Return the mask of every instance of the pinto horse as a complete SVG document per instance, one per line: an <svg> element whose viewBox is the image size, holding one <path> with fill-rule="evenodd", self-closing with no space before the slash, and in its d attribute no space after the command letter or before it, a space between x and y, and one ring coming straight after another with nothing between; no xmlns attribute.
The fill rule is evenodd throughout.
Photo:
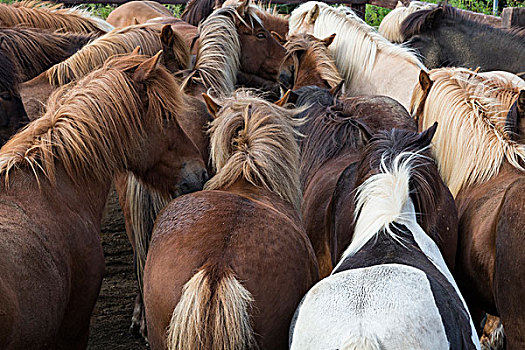
<svg viewBox="0 0 525 350"><path fill-rule="evenodd" d="M204 191L183 196L171 202L162 212L157 219L147 260L144 278L144 293L151 349L248 349L256 347L271 349L287 349L288 328L295 308L306 291L318 278L316 259L297 212L300 201L299 174L299 150L296 142L293 116L297 111L284 109L263 100L238 93L223 101L222 108L207 96L209 110L216 117L211 127L211 156L217 174L207 183Z"/></svg>
<svg viewBox="0 0 525 350"><path fill-rule="evenodd" d="M329 47L333 55L336 64L344 80L349 95L355 96L364 95L385 95L398 101L408 110L410 106L410 100L413 89L417 85L420 70L427 70L412 51L403 47L392 44L357 16L351 9L344 7L335 8L320 2L311 1L301 5L292 12L289 22L290 26L289 34L306 33L311 34L319 38L325 38L335 33L336 37Z"/></svg>
<svg viewBox="0 0 525 350"><path fill-rule="evenodd" d="M436 125L419 135L411 131L395 129L381 132L373 136L363 153L357 169L357 191L355 195L355 229L350 243L331 275L318 283L307 293L297 310L291 328L290 337L291 349L319 348L326 349L479 349L480 345L466 304L435 243L420 225L416 216L421 213L425 215L435 215L436 202L434 189L438 187L426 167L433 161L423 154L428 147L436 129ZM427 203L416 210L417 201Z"/></svg>
<svg viewBox="0 0 525 350"><path fill-rule="evenodd" d="M21 127L30 121L27 117L25 109L19 94L19 86L21 79L18 74L17 65L14 63L10 52L4 52L0 50L0 147L4 145L7 140Z"/></svg>
<svg viewBox="0 0 525 350"><path fill-rule="evenodd" d="M182 182L192 181L196 188L203 186L201 174L205 171L200 153L178 122L178 116L186 113L175 79L159 63L160 53L151 58L138 55L110 58L102 68L88 75L73 87L64 87L50 98L47 113L31 123L4 145L0 151L0 175L2 180L0 228L2 232L0 242L2 274L0 281L0 347L5 348L85 348L87 344L90 316L97 297L104 272L104 260L100 238L100 225L107 195L115 172L129 170L146 183L160 191L171 193Z"/></svg>
<svg viewBox="0 0 525 350"><path fill-rule="evenodd" d="M443 68L430 71L430 78L434 81L432 86L426 93L419 86L414 92L413 104L418 110L419 127L424 128L435 121L441 123L434 142L434 152L441 175L455 197L459 216L459 239L455 273L458 283L464 294L477 326L481 318L481 310L501 317L507 338L507 349L521 349L525 347L525 303L520 296L525 287L525 262L523 252L525 187L525 145L514 138L515 128L508 126L517 126L525 108L525 98L520 90L525 88L523 81L517 86L513 84L520 79L507 79L504 75L496 82L494 73L489 77L464 69ZM514 85L513 98L508 98L508 90ZM511 110L507 119L501 117ZM494 98L500 94L506 98ZM516 107L511 108L517 99Z"/></svg>
<svg viewBox="0 0 525 350"><path fill-rule="evenodd" d="M10 4L0 3L0 27L11 27L22 26L34 28L57 30L87 34L92 33L104 34L111 31L113 27L105 21L99 18L92 16L89 12L76 8L67 8L60 4L38 0L36 1L21 1Z"/></svg>
<svg viewBox="0 0 525 350"><path fill-rule="evenodd" d="M416 50L423 56L425 65L430 68L451 67L465 67L475 69L479 66L481 71L501 70L516 73L525 72L525 61L519 57L525 57L525 35L516 32L493 27L473 19L469 15L449 5L441 5L430 9L418 11L408 16L403 22L400 29L401 34L407 45Z"/></svg>

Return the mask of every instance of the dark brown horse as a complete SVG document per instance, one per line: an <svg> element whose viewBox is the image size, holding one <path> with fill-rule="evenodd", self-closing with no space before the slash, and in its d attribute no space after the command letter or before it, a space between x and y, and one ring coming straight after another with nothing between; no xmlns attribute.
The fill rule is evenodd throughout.
<svg viewBox="0 0 525 350"><path fill-rule="evenodd" d="M181 197L169 204L158 217L145 269L144 286L150 345L154 349L248 349L258 347L265 349L287 349L289 325L296 307L307 290L318 278L316 259L297 212L300 201L299 176L299 151L295 138L293 110L285 110L262 100L238 93L219 106L208 97L210 112L217 114L211 128L211 155L217 173L206 185L206 190Z"/></svg>
<svg viewBox="0 0 525 350"><path fill-rule="evenodd" d="M129 170L144 182L162 192L173 193L184 182L190 181L197 188L202 186L202 174L205 170L200 153L177 121L186 112L175 79L159 65L160 53L152 58L136 55L112 58L100 69L88 75L73 87L64 87L49 99L47 114L32 122L0 149L0 171L2 183L0 227L2 231L0 242L2 274L0 281L0 347L5 348L22 348L27 347L81 349L86 347L91 312L96 300L104 271L104 259L99 236L102 215L114 172Z"/></svg>
<svg viewBox="0 0 525 350"><path fill-rule="evenodd" d="M525 146L506 130L507 126L518 123L525 108L522 94L518 86L514 86L514 94L508 98L507 93L514 84L514 80L497 79L495 74L488 78L465 69L442 69L431 70L430 77L433 82L431 89L422 95L421 88L415 90L413 105L423 104L419 118L419 127L423 128L437 120L441 126L434 139L434 153L442 176L455 197L459 216L459 239L455 273L456 278L478 327L483 311L501 317L507 339L507 349L523 349L525 345L525 303L521 296L525 287L524 225L525 179ZM501 117L511 111L507 119Z"/></svg>
<svg viewBox="0 0 525 350"><path fill-rule="evenodd" d="M89 42L98 36L95 34L55 33L50 31L26 28L2 28L0 31L0 52L9 51L16 62L22 82L32 79L55 64L60 62L72 55Z"/></svg>
<svg viewBox="0 0 525 350"><path fill-rule="evenodd" d="M22 100L19 94L19 85L21 80L18 74L18 70L9 52L4 52L0 51L0 147L21 127L29 121L26 114Z"/></svg>

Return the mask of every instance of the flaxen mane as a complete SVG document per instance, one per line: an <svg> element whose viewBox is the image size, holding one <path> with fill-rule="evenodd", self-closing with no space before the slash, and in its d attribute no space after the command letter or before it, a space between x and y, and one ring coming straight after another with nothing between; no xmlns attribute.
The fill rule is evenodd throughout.
<svg viewBox="0 0 525 350"><path fill-rule="evenodd" d="M55 86L61 86L75 80L79 79L94 70L102 66L107 58L113 55L129 53L133 51L136 47L140 47L141 54L148 55L153 55L163 48L160 37L160 27L157 25L145 24L140 24L115 30L95 40L64 61L50 68L46 73L50 83ZM188 67L189 63L189 50L174 50L180 55L176 57L182 67ZM179 43L173 46L184 48L186 46L184 41L180 35L174 33L174 40Z"/></svg>
<svg viewBox="0 0 525 350"><path fill-rule="evenodd" d="M213 96L227 96L233 92L235 87L237 73L239 69L241 48L236 26L234 20L234 18L239 16L234 7L226 7L214 11L199 27L200 44L193 73L183 82L181 88L184 89L192 80L196 80L202 83L206 88L211 89Z"/></svg>
<svg viewBox="0 0 525 350"><path fill-rule="evenodd" d="M295 138L297 133L294 127L298 123L293 117L298 111L283 108L253 96L243 91L238 91L232 97L222 100L222 107L219 111L218 117L211 123L210 133L211 155L212 162L217 174L205 184L205 189L209 190L220 189L230 186L240 180L244 180L257 187L262 187L276 194L298 208L301 196L299 184L299 148Z"/></svg>
<svg viewBox="0 0 525 350"><path fill-rule="evenodd" d="M320 41L311 35L307 34L297 34L299 35L294 35L288 38L288 42L284 45L287 53L283 61L284 63L291 57L294 63L295 67L299 67L299 61L298 52L307 52L312 55L317 63L317 68L322 79L326 81L331 88L336 86L343 80L338 71L331 54L325 44Z"/></svg>
<svg viewBox="0 0 525 350"><path fill-rule="evenodd" d="M7 50L15 58L22 80L25 81L33 78L53 65L67 58L80 48L95 38L97 34L55 33L43 30L26 28L2 28L0 31L0 53L4 55Z"/></svg>
<svg viewBox="0 0 525 350"><path fill-rule="evenodd" d="M325 37L336 32L337 34L333 42L330 46L336 64L345 81L349 82L358 77L366 78L370 76L376 63L376 55L381 51L390 56L398 56L413 64L421 69L427 70L410 49L393 44L377 33L374 28L370 26L356 16L349 8L343 7L335 8L320 2L311 1L303 4L293 11L289 21L290 31L294 32L303 25L310 10L317 5L321 11L315 21L313 34L317 37Z"/></svg>
<svg viewBox="0 0 525 350"><path fill-rule="evenodd" d="M0 3L0 26L7 27L22 26L45 29L62 30L70 32L85 33L106 33L112 30L112 26L103 20L92 16L89 12L75 8L65 8L63 5L50 2L32 1L22 1L11 4L6 4Z"/></svg>
<svg viewBox="0 0 525 350"><path fill-rule="evenodd" d="M53 185L55 181L57 159L61 164L70 178L74 180L86 178L103 182L111 178L115 170L125 168L125 163L129 156L129 149L137 147L137 143L143 142L145 126L149 122L162 124L165 118L174 118L182 112L183 101L174 78L163 68L156 71L154 78L148 80L143 95L140 97L130 72L149 57L132 55L123 57L114 57L108 60L102 68L90 74L76 84L73 88L66 86L54 93L49 99L46 113L12 138L0 149L0 176L4 176L7 185L10 171L17 168L31 169L38 181L42 173ZM144 110L143 99L148 98L147 110Z"/></svg>
<svg viewBox="0 0 525 350"><path fill-rule="evenodd" d="M505 118L512 104L516 100L519 93L519 86L513 86L514 82L510 79L505 82L505 75L498 80L485 78L481 75L463 68L443 68L430 71L430 78L434 82L424 104L421 127L426 128L436 121L440 123L434 142L434 151L442 178L455 197L463 187L477 183L483 183L497 174L505 159L518 169L525 171L525 145L516 143L510 134L505 131ZM423 95L419 84L414 91L411 103L412 110L418 105ZM514 98L509 98L509 91L514 91Z"/></svg>
<svg viewBox="0 0 525 350"><path fill-rule="evenodd" d="M402 22L411 14L417 11L431 9L438 5L417 1L411 1L408 7L402 6L397 7L385 16L379 25L378 32L382 35L388 40L394 43L402 43L404 40L401 34L400 29Z"/></svg>

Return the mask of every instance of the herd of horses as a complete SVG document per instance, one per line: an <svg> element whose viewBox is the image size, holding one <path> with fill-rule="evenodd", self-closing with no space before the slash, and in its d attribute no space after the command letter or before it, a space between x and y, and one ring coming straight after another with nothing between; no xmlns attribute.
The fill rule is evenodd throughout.
<svg viewBox="0 0 525 350"><path fill-rule="evenodd" d="M32 1L0 5L0 308L0 348L5 349L86 349L90 319L104 274L104 256L100 239L101 221L110 187L116 187L133 253L139 289L133 313L131 331L147 338L151 349L466 349L525 348L525 162L525 31L494 27L463 11L449 6L414 2L391 11L376 32L349 8L312 1L300 5L288 17L246 0L190 0L180 20L154 1L133 1L116 8L105 21L79 9ZM487 318L495 325L479 342Z"/></svg>

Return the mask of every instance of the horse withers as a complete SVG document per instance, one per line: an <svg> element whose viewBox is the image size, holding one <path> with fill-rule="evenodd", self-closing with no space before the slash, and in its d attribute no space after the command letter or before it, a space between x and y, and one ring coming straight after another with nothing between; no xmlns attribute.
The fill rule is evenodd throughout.
<svg viewBox="0 0 525 350"><path fill-rule="evenodd" d="M434 201L433 185L425 169L431 160L421 153L429 146L436 127L435 126L420 134L404 130L383 131L373 136L364 153L357 171L358 188L355 198L355 214L356 222L352 240L332 274L315 285L304 298L295 314L290 333L291 349L317 348L324 349L479 349L480 345L467 307L436 245L418 223L412 194L415 187L428 190L420 194L429 202ZM427 208L437 207L435 203Z"/></svg>
<svg viewBox="0 0 525 350"><path fill-rule="evenodd" d="M238 93L223 101L222 107L207 97L210 112L217 117L211 125L211 156L218 173L206 184L205 190L180 197L172 202L160 213L155 226L146 264L144 280L144 293L148 326L148 337L152 349L245 349L257 347L269 349L287 349L288 329L294 311L304 294L318 278L316 259L299 217L298 208L300 201L299 174L299 151L295 138L293 110L288 110L242 93Z"/></svg>

